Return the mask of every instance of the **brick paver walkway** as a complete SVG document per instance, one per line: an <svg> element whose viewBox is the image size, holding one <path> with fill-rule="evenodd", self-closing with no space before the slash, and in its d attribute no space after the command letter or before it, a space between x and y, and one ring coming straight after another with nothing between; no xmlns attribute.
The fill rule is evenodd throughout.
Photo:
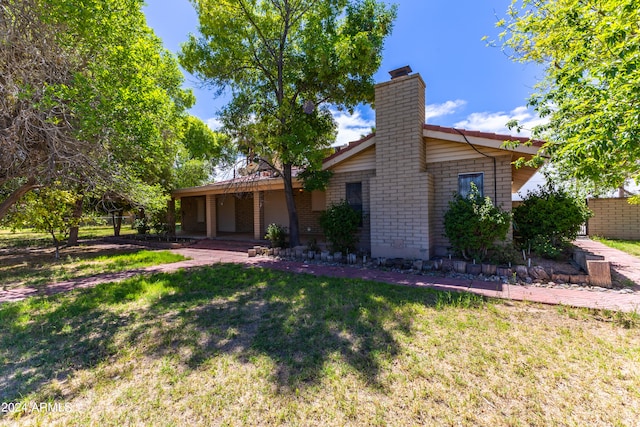
<svg viewBox="0 0 640 427"><path fill-rule="evenodd" d="M640 259L617 249L612 248L594 240L586 239L578 239L573 243L582 249L595 254L604 256L606 261L610 261L613 273L632 281L640 286Z"/></svg>
<svg viewBox="0 0 640 427"><path fill-rule="evenodd" d="M568 289L543 288L539 287L502 284L477 280L464 280L449 278L423 276L393 272L336 266L319 265L293 261L280 261L265 257L248 258L246 252L230 251L215 249L182 248L172 250L193 259L174 263L155 266L126 272L102 275L52 284L46 287L43 292L33 288L23 288L5 291L0 291L0 302L17 301L36 295L60 293L71 289L92 287L100 283L118 281L143 273L147 274L174 271L219 263L236 263L248 266L256 266L291 272L342 278L359 278L388 283L411 286L417 286L449 291L466 291L485 296L550 304L562 304L570 306L595 308L631 312L640 312L640 293L624 294Z"/></svg>

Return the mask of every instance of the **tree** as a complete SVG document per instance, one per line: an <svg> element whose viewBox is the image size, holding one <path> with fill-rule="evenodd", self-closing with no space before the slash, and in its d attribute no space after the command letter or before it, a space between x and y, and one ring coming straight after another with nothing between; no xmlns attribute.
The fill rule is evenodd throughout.
<svg viewBox="0 0 640 427"><path fill-rule="evenodd" d="M193 102L193 94L181 88L183 78L174 56L164 49L161 42L146 25L142 10L142 0L86 0L81 3L71 0L7 0L0 5L0 119L0 134L3 150L0 154L0 184L15 189L0 205L0 217L29 190L55 182L81 193L116 192L129 203L140 204L149 200L158 184L165 190L161 197L166 198L172 184L173 168L181 143L185 111Z"/></svg>
<svg viewBox="0 0 640 427"><path fill-rule="evenodd" d="M74 69L80 60L77 53L56 42L63 29L58 23L43 19L46 9L40 0L9 0L0 3L0 144L0 185L12 189L0 205L0 219L4 216L10 207L29 191L44 183L60 178L64 168L93 169L92 152L94 148L72 137L72 113L60 89L71 85L74 79Z"/></svg>
<svg viewBox="0 0 640 427"><path fill-rule="evenodd" d="M354 109L359 103L372 101L374 84L372 75L379 68L384 38L389 35L396 10L374 0L351 1L345 0L192 0L200 18L199 37L193 36L183 45L179 58L183 67L214 89L218 95L229 89L233 99L220 113L225 131L245 154L268 165L283 178L289 220L290 244L299 245L298 219L294 202L292 177L297 169L320 169L324 151L335 139L335 123L329 110L329 102L340 109Z"/></svg>
<svg viewBox="0 0 640 427"><path fill-rule="evenodd" d="M533 128L533 137L547 140L538 156L550 156L557 169L567 178L575 178L585 183L606 188L618 188L628 179L640 180L640 29L640 0L513 0L506 19L501 21L503 46L514 61L533 62L543 66L545 74L529 101L541 117L548 118L548 124ZM532 164L540 164L541 157L532 159Z"/></svg>
<svg viewBox="0 0 640 427"><path fill-rule="evenodd" d="M60 189L53 186L39 189L28 194L21 202L14 206L10 215L10 223L13 228L25 228L32 227L35 231L44 232L51 235L55 248L55 258L59 260L59 253L60 243L66 238L71 227L79 222L79 218L74 218L73 212L78 198L72 192Z"/></svg>

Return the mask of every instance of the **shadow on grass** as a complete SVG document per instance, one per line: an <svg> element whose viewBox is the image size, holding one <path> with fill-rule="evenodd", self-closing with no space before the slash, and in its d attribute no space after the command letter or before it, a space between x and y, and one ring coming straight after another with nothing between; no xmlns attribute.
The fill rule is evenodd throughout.
<svg viewBox="0 0 640 427"><path fill-rule="evenodd" d="M470 294L451 294L425 289L396 286L359 280L319 278L308 275L296 275L263 269L221 264L214 267L134 279L49 298L35 298L22 302L0 306L0 363L0 401L13 401L32 393L39 393L54 379L63 380L71 374L117 357L123 343L134 348L136 353L155 359L172 354L188 369L195 369L221 353L231 354L248 363L256 355L268 355L276 367L270 378L282 392L316 384L322 380L324 364L337 357L371 386L380 387L377 377L383 364L393 359L400 350L398 334L411 335L415 305L436 307L447 305L478 306L484 304L482 297Z"/></svg>

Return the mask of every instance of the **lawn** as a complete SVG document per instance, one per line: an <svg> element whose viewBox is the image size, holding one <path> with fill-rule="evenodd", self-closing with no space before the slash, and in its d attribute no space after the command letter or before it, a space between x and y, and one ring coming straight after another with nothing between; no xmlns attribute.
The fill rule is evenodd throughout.
<svg viewBox="0 0 640 427"><path fill-rule="evenodd" d="M636 257L640 257L640 241L620 240L600 238L598 237L593 237L593 239L604 244L608 246L625 252Z"/></svg>
<svg viewBox="0 0 640 427"><path fill-rule="evenodd" d="M46 298L36 298L0 306L0 402L18 402L21 410L0 415L0 423L83 425L398 425L635 425L640 417L640 338L637 315L623 315L483 299L471 294L456 294L356 280L331 279L221 264L212 267L132 279ZM35 410L44 401L49 409Z"/></svg>
<svg viewBox="0 0 640 427"><path fill-rule="evenodd" d="M134 245L114 245L89 241L78 246L62 248L60 259L56 260L51 242L46 240L45 236L29 231L14 233L0 229L0 291L26 286L37 287L51 283L103 273L111 273L184 260L184 256L166 251L156 251L144 250ZM81 228L82 239L101 237L109 229L106 227Z"/></svg>
<svg viewBox="0 0 640 427"><path fill-rule="evenodd" d="M30 229L25 229L13 231L6 228L0 228L0 248L13 248L36 247L53 247L52 239L50 235L45 233L36 232ZM113 236L113 228L110 226L83 226L79 228L79 239L95 239L108 236ZM121 235L135 234L136 230L132 229L126 225L121 228Z"/></svg>

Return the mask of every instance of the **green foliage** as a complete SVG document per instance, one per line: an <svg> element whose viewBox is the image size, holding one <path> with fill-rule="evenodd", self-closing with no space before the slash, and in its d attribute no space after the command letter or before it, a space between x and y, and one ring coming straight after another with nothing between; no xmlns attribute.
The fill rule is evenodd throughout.
<svg viewBox="0 0 640 427"><path fill-rule="evenodd" d="M287 227L274 223L268 225L266 234L265 239L269 240L272 248L282 248L286 247L286 239L288 234Z"/></svg>
<svg viewBox="0 0 640 427"><path fill-rule="evenodd" d="M506 19L499 22L505 49L515 61L534 62L544 67L544 79L537 84L537 91L529 98L529 104L549 123L535 127L532 136L548 140L539 154L551 157L552 161L565 178L573 177L594 187L617 188L628 179L640 179L640 74L640 35L637 24L640 20L640 0L565 1L513 0ZM533 158L534 163L541 158Z"/></svg>
<svg viewBox="0 0 640 427"><path fill-rule="evenodd" d="M67 238L70 228L79 224L81 218L74 218L73 213L77 196L68 191L53 187L46 187L34 191L27 194L20 203L14 206L7 219L13 230L24 228L33 228L33 230L46 233L50 235L56 248L56 259L58 256L58 249L61 241Z"/></svg>
<svg viewBox="0 0 640 427"><path fill-rule="evenodd" d="M455 193L453 200L449 202L449 208L444 216L445 234L455 249L459 251L465 259L473 258L477 260L483 260L496 240L505 240L511 217L509 212L503 211L500 207L494 206L489 197L482 198L474 184L467 198Z"/></svg>
<svg viewBox="0 0 640 427"><path fill-rule="evenodd" d="M374 101L374 74L380 66L384 39L390 34L396 8L374 0L307 0L293 1L239 0L222 2L217 0L193 0L200 21L199 36L192 35L182 48L179 58L182 66L220 94L227 90L233 98L220 114L224 129L242 154L267 161L284 179L288 212L295 212L293 203L292 168L297 167L312 170L320 170L325 151L335 139L336 127L329 105L342 109L352 109L361 103ZM299 244L298 218L292 213L289 226L293 245Z"/></svg>
<svg viewBox="0 0 640 427"><path fill-rule="evenodd" d="M143 205L150 199L136 200L147 191L126 192L139 186L161 186L165 195L172 185L172 171L181 142L185 110L193 104L194 98L190 91L182 89L183 76L173 55L163 48L162 43L146 24L141 0L90 0L79 2L72 0L9 0L1 9L0 73L3 77L0 97L11 102L4 103L0 115L7 131L1 143L19 147L6 152L21 153L28 163L10 154L1 158L2 164L23 166L11 169L0 167L0 183L8 179L33 179L40 185L48 185L55 180L66 180L86 192L118 192L122 198L135 205ZM33 132L25 130L37 128L41 131ZM16 19L3 19L11 15Z"/></svg>
<svg viewBox="0 0 640 427"><path fill-rule="evenodd" d="M522 264L523 260L521 252L510 242L508 243L505 242L503 243L494 244L489 250L487 256L488 261L494 264L503 265L511 264L513 265L518 264Z"/></svg>
<svg viewBox="0 0 640 427"><path fill-rule="evenodd" d="M317 190L324 191L327 187L332 176L333 176L334 172L330 170L315 170L307 169L297 175L298 178L302 180L304 190L309 192Z"/></svg>
<svg viewBox="0 0 640 427"><path fill-rule="evenodd" d="M547 186L527 195L521 205L516 207L513 212L516 237L533 251L543 256L554 258L559 256L566 245L576 238L581 226L591 215L584 200L572 196L564 189Z"/></svg>
<svg viewBox="0 0 640 427"><path fill-rule="evenodd" d="M355 252L358 241L357 231L361 220L361 213L353 209L344 199L340 203L331 205L328 209L321 214L319 222L325 236L330 243L333 250L345 253Z"/></svg>

